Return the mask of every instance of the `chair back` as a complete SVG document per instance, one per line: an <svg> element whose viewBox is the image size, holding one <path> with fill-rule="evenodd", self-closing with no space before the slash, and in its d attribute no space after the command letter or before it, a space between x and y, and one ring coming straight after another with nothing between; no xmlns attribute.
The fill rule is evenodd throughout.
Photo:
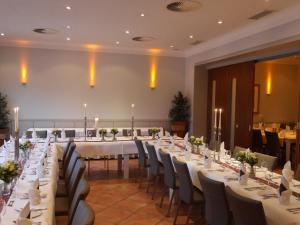
<svg viewBox="0 0 300 225"><path fill-rule="evenodd" d="M139 165L141 168L145 168L146 166L146 162L147 160L146 155L143 144L141 140L135 140L135 143L138 150L139 160Z"/></svg>
<svg viewBox="0 0 300 225"><path fill-rule="evenodd" d="M62 162L64 162L67 154L69 150L70 146L73 141L68 141L68 142L63 153Z"/></svg>
<svg viewBox="0 0 300 225"><path fill-rule="evenodd" d="M76 163L69 181L67 186L68 194L69 198L73 196L76 189L78 185L79 181L83 175L84 173L85 167L86 167L85 163L83 159L77 159Z"/></svg>
<svg viewBox="0 0 300 225"><path fill-rule="evenodd" d="M266 147L269 154L273 156L277 156L280 151L280 144L278 134L277 132L273 132L265 131L265 133L267 141Z"/></svg>
<svg viewBox="0 0 300 225"><path fill-rule="evenodd" d="M76 145L73 141L70 145L69 149L66 154L65 159L63 162L63 171L66 171L67 167L68 167L69 163L70 160L72 155L76 148Z"/></svg>
<svg viewBox="0 0 300 225"><path fill-rule="evenodd" d="M237 225L267 225L263 207L261 202L259 201L253 200L239 195L234 192L228 187L226 187L226 193L229 205L229 207L233 215L234 224Z"/></svg>
<svg viewBox="0 0 300 225"><path fill-rule="evenodd" d="M75 151L72 154L72 155L67 168L63 175L64 175L64 178L67 185L69 181L73 171L76 163L79 158L81 157L79 153Z"/></svg>
<svg viewBox="0 0 300 225"><path fill-rule="evenodd" d="M39 130L41 131L36 131L36 134L37 138L43 138L43 139L47 138L47 130Z"/></svg>
<svg viewBox="0 0 300 225"><path fill-rule="evenodd" d="M80 200L76 208L76 210L74 216L71 221L70 225L93 225L94 223L95 218L95 214L93 210L84 200Z"/></svg>
<svg viewBox="0 0 300 225"><path fill-rule="evenodd" d="M254 151L261 152L263 148L263 143L261 131L260 129L253 129L252 132L252 148Z"/></svg>
<svg viewBox="0 0 300 225"><path fill-rule="evenodd" d="M142 136L141 129L136 129L137 136Z"/></svg>
<svg viewBox="0 0 300 225"><path fill-rule="evenodd" d="M75 138L75 130L65 130L65 137L68 138Z"/></svg>
<svg viewBox="0 0 300 225"><path fill-rule="evenodd" d="M176 175L173 164L171 158L170 154L166 153L160 149L159 150L159 154L163 164L164 170L164 181L165 185L169 188L174 189L176 188Z"/></svg>
<svg viewBox="0 0 300 225"><path fill-rule="evenodd" d="M155 147L152 145L150 145L146 143L146 147L148 152L149 160L149 164L150 166L149 171L150 175L155 176L159 175L160 165L156 152Z"/></svg>
<svg viewBox="0 0 300 225"><path fill-rule="evenodd" d="M264 161L265 165L268 169L268 170L273 171L275 169L277 161L277 157L272 156L256 152L255 153L256 157L257 155L258 161L257 166L261 166Z"/></svg>
<svg viewBox="0 0 300 225"><path fill-rule="evenodd" d="M235 146L234 150L233 148L232 156L235 157L237 153L242 152L240 151L245 151L248 149L239 146Z"/></svg>
<svg viewBox="0 0 300 225"><path fill-rule="evenodd" d="M297 167L294 177L294 179L298 180L299 182L300 180L300 164L298 164Z"/></svg>
<svg viewBox="0 0 300 225"><path fill-rule="evenodd" d="M203 193L204 193L205 203L205 218L208 224L211 225L230 225L231 223L231 216L226 196L225 187L224 183L222 182L212 180L206 177L200 172L198 174Z"/></svg>
<svg viewBox="0 0 300 225"><path fill-rule="evenodd" d="M122 131L122 135L126 137L129 136L131 136L131 129L123 129Z"/></svg>
<svg viewBox="0 0 300 225"><path fill-rule="evenodd" d="M29 131L27 130L25 134L27 139L31 139L32 137L32 135L33 131Z"/></svg>
<svg viewBox="0 0 300 225"><path fill-rule="evenodd" d="M87 136L90 137L96 137L97 135L97 130L95 129L88 129L87 132Z"/></svg>
<svg viewBox="0 0 300 225"><path fill-rule="evenodd" d="M74 214L80 200L85 200L90 191L90 187L87 181L83 176L80 180L73 197L72 201L70 202L69 215L68 214L69 221L72 221Z"/></svg>
<svg viewBox="0 0 300 225"><path fill-rule="evenodd" d="M179 180L179 199L187 204L191 204L193 201L193 196L194 188L192 182L187 165L188 164L178 161L174 156L173 159L173 163L175 167Z"/></svg>

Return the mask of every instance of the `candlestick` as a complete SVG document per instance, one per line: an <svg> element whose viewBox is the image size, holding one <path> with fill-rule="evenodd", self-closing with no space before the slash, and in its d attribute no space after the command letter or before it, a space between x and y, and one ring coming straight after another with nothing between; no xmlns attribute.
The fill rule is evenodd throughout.
<svg viewBox="0 0 300 225"><path fill-rule="evenodd" d="M15 122L14 120L15 124L15 131L18 131L19 129L19 107L15 107L14 110L14 118Z"/></svg>
<svg viewBox="0 0 300 225"><path fill-rule="evenodd" d="M14 113L15 127L15 153L14 158L16 162L18 162L19 156L19 107L15 107L14 109Z"/></svg>
<svg viewBox="0 0 300 225"><path fill-rule="evenodd" d="M85 102L84 105L84 117L86 117L87 104Z"/></svg>
<svg viewBox="0 0 300 225"><path fill-rule="evenodd" d="M95 117L95 128L98 128L99 117Z"/></svg>
<svg viewBox="0 0 300 225"><path fill-rule="evenodd" d="M133 136L134 130L134 110L135 104L131 104L131 135L133 140L134 134Z"/></svg>
<svg viewBox="0 0 300 225"><path fill-rule="evenodd" d="M219 129L221 129L221 119L222 109L220 107L219 112L220 112L219 117Z"/></svg>
<svg viewBox="0 0 300 225"><path fill-rule="evenodd" d="M219 109L215 108L214 113L214 128L217 128L217 116L218 110Z"/></svg>
<svg viewBox="0 0 300 225"><path fill-rule="evenodd" d="M88 104L84 103L84 138L86 142L87 130L87 118L86 113L87 105Z"/></svg>

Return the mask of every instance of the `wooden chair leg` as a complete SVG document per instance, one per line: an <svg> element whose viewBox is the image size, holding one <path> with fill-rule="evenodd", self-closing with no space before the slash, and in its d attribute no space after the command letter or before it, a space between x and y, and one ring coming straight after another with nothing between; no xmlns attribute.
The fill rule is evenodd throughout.
<svg viewBox="0 0 300 225"><path fill-rule="evenodd" d="M151 176L148 180L148 185L147 186L146 193L149 193L150 184L151 184L152 179Z"/></svg>
<svg viewBox="0 0 300 225"><path fill-rule="evenodd" d="M193 206L194 205L190 205L188 211L186 225L190 224L189 223L189 220L190 216Z"/></svg>
<svg viewBox="0 0 300 225"><path fill-rule="evenodd" d="M154 198L154 196L156 192L156 189L158 185L159 180L159 176L156 176L154 181L154 185L152 195L152 201Z"/></svg>
<svg viewBox="0 0 300 225"><path fill-rule="evenodd" d="M178 215L179 210L181 206L181 201L179 200L178 206L176 212L173 223L173 225L176 225L176 223Z"/></svg>
<svg viewBox="0 0 300 225"><path fill-rule="evenodd" d="M169 204L168 209L166 216L169 217L170 216L170 212L172 205L176 190L174 188L172 194Z"/></svg>
<svg viewBox="0 0 300 225"><path fill-rule="evenodd" d="M162 195L160 203L160 208L162 208L164 197L168 190L168 187L165 187L164 192L163 190Z"/></svg>

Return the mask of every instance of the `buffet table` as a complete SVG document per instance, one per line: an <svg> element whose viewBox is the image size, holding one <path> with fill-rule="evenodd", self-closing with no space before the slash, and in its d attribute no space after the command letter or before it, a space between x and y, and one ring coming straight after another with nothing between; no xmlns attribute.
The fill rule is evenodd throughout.
<svg viewBox="0 0 300 225"><path fill-rule="evenodd" d="M211 168L207 169L204 168L204 160L202 155L192 154L190 158L187 158L185 153L183 150L183 145L182 141L176 141L174 147L170 146L169 142L165 141L161 141L160 145L158 145L157 141L150 141L149 144L153 144L157 151L158 158L160 159L158 151L160 149L171 154L171 158L174 156L181 161L186 162L194 185L201 190L200 182L198 177L198 173L200 170L203 174L211 179L224 182L225 186L231 187L234 191L243 196L251 198L262 202L267 220L268 225L283 225L283 220L285 225L300 225L300 213L293 213L288 211L287 209L300 207L300 198L291 195L291 201L289 205L282 205L280 204L277 196L268 198L264 198L264 194L277 194L277 189L263 183L263 184L257 180L249 178L247 185L240 185L236 178L238 177L238 173L233 169L233 167L237 168L238 165L236 161L227 157L221 157L221 163L213 162ZM300 194L300 181L293 180L292 184L290 184L292 191ZM264 180L266 171L264 168L257 168L256 176ZM273 173L272 183L278 185L281 177L279 174Z"/></svg>

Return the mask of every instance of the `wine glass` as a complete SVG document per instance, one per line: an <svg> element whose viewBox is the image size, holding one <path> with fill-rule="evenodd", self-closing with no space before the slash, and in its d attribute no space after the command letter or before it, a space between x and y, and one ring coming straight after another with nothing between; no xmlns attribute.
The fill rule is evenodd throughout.
<svg viewBox="0 0 300 225"><path fill-rule="evenodd" d="M268 184L269 186L272 181L273 176L273 172L267 169L265 175L266 180L268 181Z"/></svg>

